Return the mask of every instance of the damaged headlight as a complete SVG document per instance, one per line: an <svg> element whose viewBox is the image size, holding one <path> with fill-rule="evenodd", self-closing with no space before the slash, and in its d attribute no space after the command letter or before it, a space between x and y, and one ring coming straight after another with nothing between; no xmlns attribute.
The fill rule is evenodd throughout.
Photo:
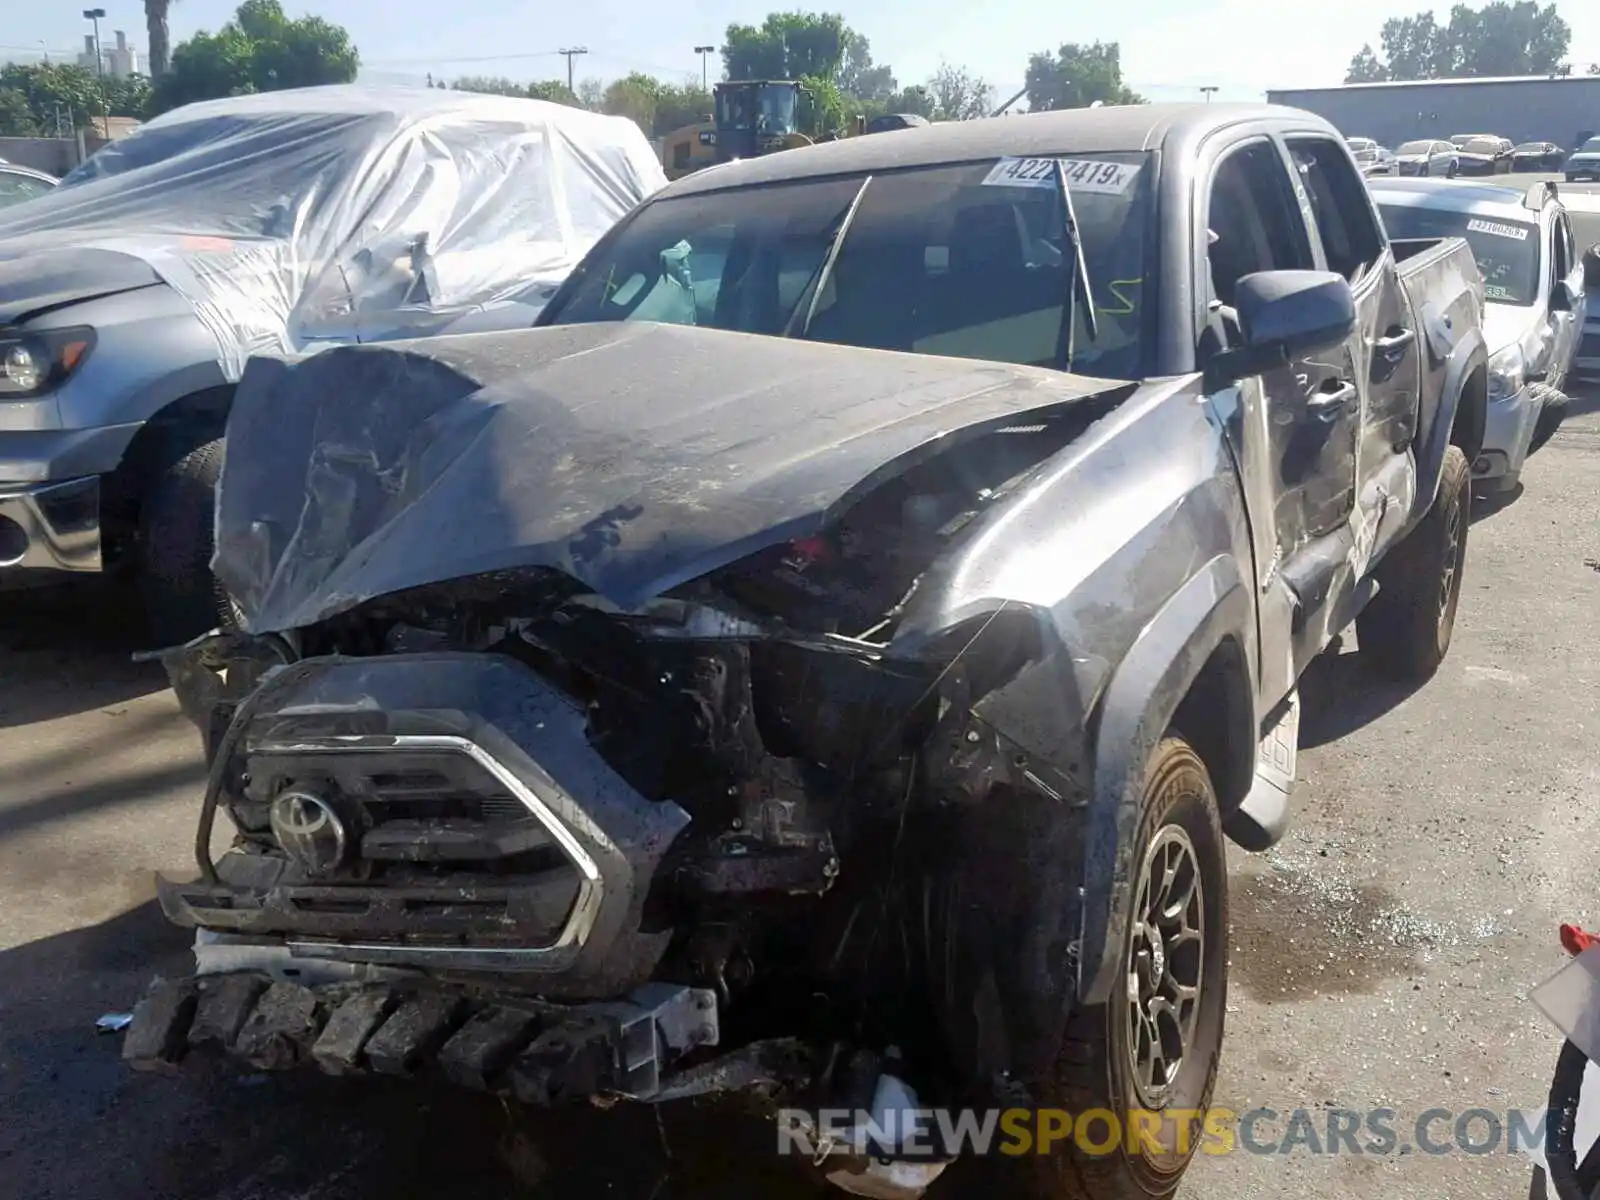
<svg viewBox="0 0 1600 1200"><path fill-rule="evenodd" d="M1488 396L1491 401L1506 400L1521 390L1525 385L1527 366L1525 355L1520 344L1512 344L1493 355L1488 361Z"/></svg>
<svg viewBox="0 0 1600 1200"><path fill-rule="evenodd" d="M32 398L50 392L66 381L86 360L94 345L94 332L86 326L33 333L0 333L0 401Z"/></svg>

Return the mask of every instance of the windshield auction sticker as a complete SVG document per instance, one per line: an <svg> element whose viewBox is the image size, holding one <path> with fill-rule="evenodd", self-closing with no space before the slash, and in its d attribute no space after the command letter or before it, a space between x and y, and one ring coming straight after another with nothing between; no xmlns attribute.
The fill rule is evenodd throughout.
<svg viewBox="0 0 1600 1200"><path fill-rule="evenodd" d="M1138 176L1140 165L1096 160L1062 159L1067 181L1073 192L1111 194L1121 194L1129 188ZM1020 158L1008 157L999 159L981 183L985 186L1056 188L1055 158Z"/></svg>
<svg viewBox="0 0 1600 1200"><path fill-rule="evenodd" d="M1518 241L1526 240L1529 230L1527 226L1497 222L1474 218L1468 220L1466 227L1469 232L1477 232Z"/></svg>

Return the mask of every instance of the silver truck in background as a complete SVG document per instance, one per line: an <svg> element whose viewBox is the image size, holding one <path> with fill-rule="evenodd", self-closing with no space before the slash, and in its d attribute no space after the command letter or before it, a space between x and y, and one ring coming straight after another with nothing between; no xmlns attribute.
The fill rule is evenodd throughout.
<svg viewBox="0 0 1600 1200"><path fill-rule="evenodd" d="M131 572L140 583L155 638L171 645L228 622L231 609L210 574L212 493L224 459L221 439L235 383L252 353L310 352L330 345L529 325L573 265L614 222L667 181L634 123L543 102L467 93L351 86L295 90L197 103L164 115L95 155L48 194L0 214L0 588L26 586L76 574Z"/></svg>

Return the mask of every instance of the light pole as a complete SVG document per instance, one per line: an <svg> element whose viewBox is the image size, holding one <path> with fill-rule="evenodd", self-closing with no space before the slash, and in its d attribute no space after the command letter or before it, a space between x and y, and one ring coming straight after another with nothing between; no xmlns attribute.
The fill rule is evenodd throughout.
<svg viewBox="0 0 1600 1200"><path fill-rule="evenodd" d="M713 45L699 45L694 48L694 52L700 55L702 60L702 91L709 91L708 82L707 55L717 51L717 47Z"/></svg>
<svg viewBox="0 0 1600 1200"><path fill-rule="evenodd" d="M1209 85L1207 86L1201 86L1198 90L1205 95L1206 103L1210 104L1213 94L1219 90L1217 85Z"/></svg>
<svg viewBox="0 0 1600 1200"><path fill-rule="evenodd" d="M568 69L568 82L569 92L574 91L573 63L576 56L583 55L589 52L586 47L560 49L559 53L566 57Z"/></svg>
<svg viewBox="0 0 1600 1200"><path fill-rule="evenodd" d="M105 89L103 53L101 49L98 20L107 16L106 10L98 7L82 10L82 16L93 23L94 46L102 107L102 133L109 141L109 132L108 107Z"/></svg>

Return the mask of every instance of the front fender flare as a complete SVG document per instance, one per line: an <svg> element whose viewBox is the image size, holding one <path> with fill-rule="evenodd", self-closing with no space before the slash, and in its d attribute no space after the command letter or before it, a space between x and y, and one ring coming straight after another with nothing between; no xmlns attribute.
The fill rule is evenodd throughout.
<svg viewBox="0 0 1600 1200"><path fill-rule="evenodd" d="M1207 563L1165 603L1118 666L1100 703L1092 789L1084 824L1083 935L1080 951L1079 1003L1101 1004L1109 997L1125 932L1134 846L1148 761L1168 728L1179 705L1213 652L1230 636L1248 646L1253 622L1251 594L1239 565L1231 555L1218 555Z"/></svg>

